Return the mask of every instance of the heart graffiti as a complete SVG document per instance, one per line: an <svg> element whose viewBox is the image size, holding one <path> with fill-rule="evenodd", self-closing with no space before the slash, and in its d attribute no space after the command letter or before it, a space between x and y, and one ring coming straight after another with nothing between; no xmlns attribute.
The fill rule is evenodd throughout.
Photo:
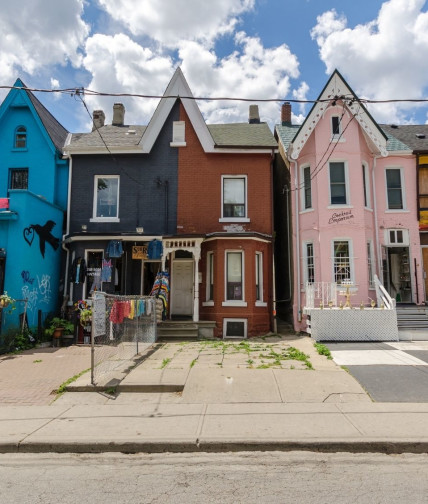
<svg viewBox="0 0 428 504"><path fill-rule="evenodd" d="M24 229L23 233L25 241L31 246L32 243L34 239L34 229L31 225L30 227Z"/></svg>

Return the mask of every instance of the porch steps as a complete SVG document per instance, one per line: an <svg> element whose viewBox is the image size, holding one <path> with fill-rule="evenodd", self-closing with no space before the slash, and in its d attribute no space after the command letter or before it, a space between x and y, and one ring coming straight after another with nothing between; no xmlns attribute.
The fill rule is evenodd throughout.
<svg viewBox="0 0 428 504"><path fill-rule="evenodd" d="M409 305L411 306L403 306L397 305L396 311L397 313L397 322L399 330L413 329L417 329L422 330L424 329L428 331L428 316L427 307L423 306Z"/></svg>
<svg viewBox="0 0 428 504"><path fill-rule="evenodd" d="M198 324L190 321L189 322L181 321L164 321L158 324L157 333L158 339L198 339Z"/></svg>

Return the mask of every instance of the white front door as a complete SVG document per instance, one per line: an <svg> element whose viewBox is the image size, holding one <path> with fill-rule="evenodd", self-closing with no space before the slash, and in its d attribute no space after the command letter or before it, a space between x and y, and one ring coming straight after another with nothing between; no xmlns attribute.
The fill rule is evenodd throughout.
<svg viewBox="0 0 428 504"><path fill-rule="evenodd" d="M174 261L172 270L171 293L171 311L172 315L187 315L191 316L193 312L193 261Z"/></svg>

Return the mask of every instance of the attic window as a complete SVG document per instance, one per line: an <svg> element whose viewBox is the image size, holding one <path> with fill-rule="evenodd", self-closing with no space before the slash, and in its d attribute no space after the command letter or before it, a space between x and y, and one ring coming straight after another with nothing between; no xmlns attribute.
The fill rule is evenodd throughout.
<svg viewBox="0 0 428 504"><path fill-rule="evenodd" d="M174 121L173 124L172 141L169 146L176 147L186 146L185 137L185 122L183 121Z"/></svg>
<svg viewBox="0 0 428 504"><path fill-rule="evenodd" d="M27 146L27 131L25 127L23 126L19 126L15 131L15 138L14 147L17 149L25 149Z"/></svg>
<svg viewBox="0 0 428 504"><path fill-rule="evenodd" d="M341 125L339 116L332 116L331 119L331 124L332 138L336 140L340 138L341 132Z"/></svg>
<svg viewBox="0 0 428 504"><path fill-rule="evenodd" d="M426 135L422 133L416 133L416 137L419 139L425 139L426 137Z"/></svg>

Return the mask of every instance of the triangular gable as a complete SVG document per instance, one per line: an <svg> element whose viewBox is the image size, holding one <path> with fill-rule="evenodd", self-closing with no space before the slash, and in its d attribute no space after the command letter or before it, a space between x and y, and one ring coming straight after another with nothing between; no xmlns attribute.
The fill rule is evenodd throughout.
<svg viewBox="0 0 428 504"><path fill-rule="evenodd" d="M179 96L189 118L201 144L205 152L214 152L214 142L192 93L184 76L179 66L175 72L143 135L140 144L144 153L150 152L173 106L177 99L176 96Z"/></svg>
<svg viewBox="0 0 428 504"><path fill-rule="evenodd" d="M386 146L387 142L387 138L385 134L364 106L339 72L336 69L331 76L305 120L292 141L289 148L289 154L292 159L297 159L301 151L331 102L335 99L345 98L345 106L356 119L360 126L371 149L383 156L387 156L388 154Z"/></svg>
<svg viewBox="0 0 428 504"><path fill-rule="evenodd" d="M15 107L28 107L32 114L39 128L53 153L56 149L61 150L67 137L68 132L52 115L30 91L21 88L26 88L25 84L18 78L13 86L0 106L0 120L9 109Z"/></svg>

